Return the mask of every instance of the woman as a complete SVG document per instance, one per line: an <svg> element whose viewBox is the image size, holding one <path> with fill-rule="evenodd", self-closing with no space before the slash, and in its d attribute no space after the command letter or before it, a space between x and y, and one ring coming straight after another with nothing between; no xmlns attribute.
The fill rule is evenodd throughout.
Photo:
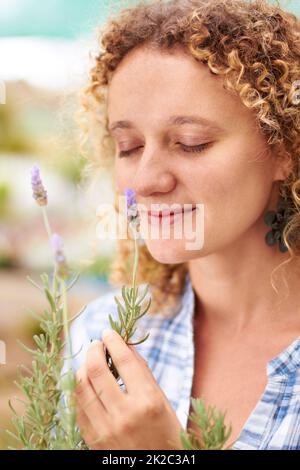
<svg viewBox="0 0 300 470"><path fill-rule="evenodd" d="M146 239L141 251L138 281L150 283L155 302L141 325L151 336L144 344L129 348L115 332L102 340L109 350L129 392L123 393L106 366L102 342L96 341L88 348L90 339L99 338L114 304L113 294L109 293L91 303L71 331L75 350L85 345L75 364L79 381L77 397L79 406L78 422L87 444L96 449L180 449L179 430L193 425L188 419L191 397L203 397L206 403L226 412L226 424L231 426L230 444L235 449L300 449L300 314L299 271L299 128L300 124L296 82L300 77L300 45L299 22L295 16L263 1L223 0L151 1L126 9L108 23L102 34L102 50L96 58L84 96L84 108L98 119L97 136L99 140L99 115L102 110L102 147L95 157L112 164L117 191L121 195L128 186L136 192L137 202L150 210L153 204L187 204L204 209L203 243L193 249L187 249L187 237ZM120 283L129 283L124 266L129 253L128 242L122 240L111 278ZM195 210L192 216L193 229L201 230ZM147 212L140 211L142 224L147 221Z"/></svg>

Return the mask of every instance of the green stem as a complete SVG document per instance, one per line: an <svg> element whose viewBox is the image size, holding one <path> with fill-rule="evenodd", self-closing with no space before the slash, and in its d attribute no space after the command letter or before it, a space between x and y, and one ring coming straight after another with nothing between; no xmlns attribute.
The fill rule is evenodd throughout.
<svg viewBox="0 0 300 470"><path fill-rule="evenodd" d="M68 356L68 363L71 359L72 353L72 347L70 339L69 328L68 321L67 304L66 285L64 280L61 280L62 289L63 309L63 320L64 334L66 342Z"/></svg>
<svg viewBox="0 0 300 470"><path fill-rule="evenodd" d="M131 315L129 319L127 324L128 326L128 330L131 330L131 324L133 320L133 316L135 300L136 279L137 267L138 267L139 253L137 242L134 229L132 229L132 231L134 239L134 256L133 277L133 282L132 280L133 286L133 293L131 303ZM126 338L126 342L128 339L130 338Z"/></svg>
<svg viewBox="0 0 300 470"><path fill-rule="evenodd" d="M53 276L53 285L52 289L53 297L56 304L56 298L57 284L57 280L56 276L57 268L55 263L54 267ZM56 321L56 311L55 309L53 313L54 321L55 323Z"/></svg>
<svg viewBox="0 0 300 470"><path fill-rule="evenodd" d="M135 235L134 236L134 259L133 276L133 286L135 290L136 282L136 274L138 265L139 253L138 249L137 242Z"/></svg>
<svg viewBox="0 0 300 470"><path fill-rule="evenodd" d="M65 417L66 419L66 428L65 428L68 445L69 448L74 448L76 444L76 432L75 427L76 417L74 397L73 393L74 391L73 387L74 385L70 376L68 378L67 387L65 391L66 403ZM68 373L72 371L72 346L70 338L67 304L67 291L66 284L64 279L59 278L61 283L62 298L63 306L63 326L67 352L67 358L66 358L68 369Z"/></svg>
<svg viewBox="0 0 300 470"><path fill-rule="evenodd" d="M46 206L42 206L42 211L44 223L47 233L50 243L51 243L52 236L52 232L48 217L46 209ZM55 298L56 296L56 284L55 280L56 272L56 266L54 265L53 281L52 288L54 296Z"/></svg>
<svg viewBox="0 0 300 470"><path fill-rule="evenodd" d="M42 206L42 210L44 222L49 239L49 241L51 241L52 235L52 233L49 221L46 210L45 206Z"/></svg>

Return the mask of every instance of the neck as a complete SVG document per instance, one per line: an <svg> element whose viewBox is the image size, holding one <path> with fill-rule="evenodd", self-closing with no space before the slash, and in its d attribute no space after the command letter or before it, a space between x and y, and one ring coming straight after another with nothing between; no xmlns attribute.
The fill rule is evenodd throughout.
<svg viewBox="0 0 300 470"><path fill-rule="evenodd" d="M289 252L281 253L277 245L270 247L264 243L264 229L257 230L253 227L249 232L231 245L218 252L187 262L192 285L196 296L196 305L195 316L201 316L201 321L214 327L218 325L231 330L237 333L247 329L252 325L256 327L260 324L266 325L289 320L288 314L296 315L296 302L300 300L296 294L297 290L296 283L299 273L293 272L289 262L289 269L284 269L290 257ZM271 282L272 271L274 275L273 279L278 293L273 288ZM273 271L283 262L286 262L277 271Z"/></svg>

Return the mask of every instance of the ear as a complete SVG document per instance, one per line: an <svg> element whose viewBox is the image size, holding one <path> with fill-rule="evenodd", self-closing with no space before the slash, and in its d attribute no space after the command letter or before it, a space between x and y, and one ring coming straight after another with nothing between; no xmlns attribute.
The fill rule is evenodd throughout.
<svg viewBox="0 0 300 470"><path fill-rule="evenodd" d="M291 172L293 168L293 167L290 155L288 153L282 146L276 145L273 149L272 154L273 152L274 162L274 170L273 181L283 181L287 179Z"/></svg>

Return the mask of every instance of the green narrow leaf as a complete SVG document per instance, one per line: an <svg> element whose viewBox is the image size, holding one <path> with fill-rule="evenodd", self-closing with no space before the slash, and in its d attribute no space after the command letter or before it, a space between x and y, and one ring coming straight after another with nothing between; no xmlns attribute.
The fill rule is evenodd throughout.
<svg viewBox="0 0 300 470"><path fill-rule="evenodd" d="M41 291L43 291L43 288L36 283L31 277L27 275L26 277L29 282L35 287Z"/></svg>
<svg viewBox="0 0 300 470"><path fill-rule="evenodd" d="M11 437L19 442L21 442L21 441L18 436L11 431L7 429L6 428L6 433Z"/></svg>
<svg viewBox="0 0 300 470"><path fill-rule="evenodd" d="M150 335L150 333L148 333L143 339L138 341L139 342L129 343L126 344L130 345L137 345L142 343L147 340Z"/></svg>
<svg viewBox="0 0 300 470"><path fill-rule="evenodd" d="M110 324L113 330L114 328L114 331L116 327L116 323L112 318L110 314L109 313L109 318Z"/></svg>
<svg viewBox="0 0 300 470"><path fill-rule="evenodd" d="M123 290L122 289L122 294L125 304L126 307L129 312L131 310L131 306L130 301L127 301L129 300L125 297L127 296L123 294Z"/></svg>
<svg viewBox="0 0 300 470"><path fill-rule="evenodd" d="M80 276L80 272L78 272L75 276L75 277L70 283L67 287L66 289L67 293L75 284L78 280Z"/></svg>
<svg viewBox="0 0 300 470"><path fill-rule="evenodd" d="M143 301L147 294L149 289L149 286L148 283L143 294L139 300L138 299L137 305L140 305L142 301Z"/></svg>
<svg viewBox="0 0 300 470"><path fill-rule="evenodd" d="M55 301L54 300L52 295L49 290L50 289L45 288L44 290L50 305L53 311L57 310L56 309Z"/></svg>
<svg viewBox="0 0 300 470"><path fill-rule="evenodd" d="M69 325L71 323L76 319L83 313L87 306L88 305L84 305L84 307L76 314L70 318L68 320Z"/></svg>
<svg viewBox="0 0 300 470"><path fill-rule="evenodd" d="M149 309L151 304L152 299L150 297L147 307L145 309L140 315L135 318L137 320L145 315Z"/></svg>
<svg viewBox="0 0 300 470"><path fill-rule="evenodd" d="M117 305L119 305L123 313L126 314L126 312L123 305L121 303L117 296L114 296L115 301Z"/></svg>
<svg viewBox="0 0 300 470"><path fill-rule="evenodd" d="M44 286L49 289L50 288L49 281L49 277L46 273L42 273L40 276Z"/></svg>
<svg viewBox="0 0 300 470"><path fill-rule="evenodd" d="M25 351L30 353L31 354L35 354L36 352L36 351L28 347L23 343L19 340L17 340L18 344L24 349L25 349Z"/></svg>
<svg viewBox="0 0 300 470"><path fill-rule="evenodd" d="M124 322L122 313L120 309L119 308L118 306L118 313L121 325L127 335L127 328L125 322Z"/></svg>

